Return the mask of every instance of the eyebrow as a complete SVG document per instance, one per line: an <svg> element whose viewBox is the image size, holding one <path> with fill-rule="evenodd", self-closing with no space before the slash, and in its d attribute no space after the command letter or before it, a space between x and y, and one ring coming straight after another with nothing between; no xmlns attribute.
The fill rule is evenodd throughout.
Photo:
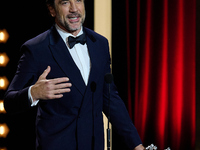
<svg viewBox="0 0 200 150"><path fill-rule="evenodd" d="M59 0L59 2L68 1L70 0ZM83 1L85 0L81 0Z"/></svg>
<svg viewBox="0 0 200 150"><path fill-rule="evenodd" d="M65 1L70 1L68 0L59 0L58 4L59 2L60 4Z"/></svg>
<svg viewBox="0 0 200 150"><path fill-rule="evenodd" d="M68 0L59 0L62 1L70 1Z"/></svg>

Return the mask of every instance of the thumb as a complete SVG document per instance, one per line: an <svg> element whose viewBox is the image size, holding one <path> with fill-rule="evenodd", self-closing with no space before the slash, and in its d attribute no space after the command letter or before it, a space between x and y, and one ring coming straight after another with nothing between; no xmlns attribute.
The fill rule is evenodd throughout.
<svg viewBox="0 0 200 150"><path fill-rule="evenodd" d="M51 67L49 65L45 71L44 69L44 72L40 75L39 80L46 79L47 75L50 73L51 69Z"/></svg>

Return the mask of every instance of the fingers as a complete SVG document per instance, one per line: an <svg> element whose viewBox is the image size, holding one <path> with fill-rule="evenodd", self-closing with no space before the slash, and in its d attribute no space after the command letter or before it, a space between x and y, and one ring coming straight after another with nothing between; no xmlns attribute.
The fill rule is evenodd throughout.
<svg viewBox="0 0 200 150"><path fill-rule="evenodd" d="M51 69L51 67L49 65L46 70L45 69L43 73L39 78L39 80L46 79L47 75L50 73Z"/></svg>
<svg viewBox="0 0 200 150"><path fill-rule="evenodd" d="M71 91L70 88L72 85L71 83L67 83L69 80L69 78L65 77L61 78L59 78L47 80L43 80L44 82L43 92L45 95L45 99L54 99L61 98L63 95L62 94L66 93Z"/></svg>
<svg viewBox="0 0 200 150"><path fill-rule="evenodd" d="M70 88L67 88L63 89L59 89L49 92L48 96L47 94L46 97L44 100L47 99L45 100L56 99L62 98L64 93L67 93L71 91Z"/></svg>
<svg viewBox="0 0 200 150"><path fill-rule="evenodd" d="M68 82L69 80L70 79L66 77L62 77L60 78L50 79L49 81L50 83L55 85L58 84L65 82Z"/></svg>
<svg viewBox="0 0 200 150"><path fill-rule="evenodd" d="M65 89L60 89L54 90L54 94L53 94L55 97L59 95L59 96L63 96L64 93L69 93L71 91L70 88L63 88Z"/></svg>
<svg viewBox="0 0 200 150"><path fill-rule="evenodd" d="M63 97L63 94L71 91L71 89L70 89L72 85L73 84L69 83L69 78L65 77L57 78L53 79L49 79L47 80L46 78L50 72L51 71L51 67L49 65L45 71L41 74L37 82L32 86L31 91L31 92L33 99L44 99L42 100L57 99Z"/></svg>
<svg viewBox="0 0 200 150"><path fill-rule="evenodd" d="M57 94L61 94L66 93L72 91L70 89L72 85L71 83L59 83L61 84L54 85L50 85L50 87L48 88L49 92L50 90L53 95Z"/></svg>
<svg viewBox="0 0 200 150"><path fill-rule="evenodd" d="M41 99L44 100L57 99L63 97L63 94L66 93L71 92L71 89L70 89L72 85L73 84L64 82L61 81L65 81L69 78L65 78L65 80L59 78L58 79L46 80L41 80L34 85L33 85L31 89L31 93L34 101L35 100ZM55 82L55 81L59 81L60 82ZM54 84L55 83L57 84Z"/></svg>
<svg viewBox="0 0 200 150"><path fill-rule="evenodd" d="M71 83L61 83L57 84L55 86L55 84L51 86L53 93L54 94L59 94L66 93L72 91L69 89L73 86L72 85Z"/></svg>
<svg viewBox="0 0 200 150"><path fill-rule="evenodd" d="M58 84L54 86L55 90L62 89L69 88L73 85L70 83L61 83L63 84Z"/></svg>
<svg viewBox="0 0 200 150"><path fill-rule="evenodd" d="M57 99L63 97L64 92L65 93L69 93L71 91L70 86L71 88L71 83L69 83L65 84L59 85L59 88L56 89L55 87L57 86L54 86L55 89L53 90L49 90L46 94L45 100L46 98L46 100L53 99ZM63 88L60 88L61 87Z"/></svg>

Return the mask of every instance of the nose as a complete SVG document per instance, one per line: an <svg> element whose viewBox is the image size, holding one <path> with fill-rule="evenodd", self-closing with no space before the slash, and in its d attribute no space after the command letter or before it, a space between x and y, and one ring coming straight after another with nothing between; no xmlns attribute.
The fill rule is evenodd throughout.
<svg viewBox="0 0 200 150"><path fill-rule="evenodd" d="M75 1L73 1L75 0L71 1L70 6L70 12L76 12L77 10L77 6Z"/></svg>

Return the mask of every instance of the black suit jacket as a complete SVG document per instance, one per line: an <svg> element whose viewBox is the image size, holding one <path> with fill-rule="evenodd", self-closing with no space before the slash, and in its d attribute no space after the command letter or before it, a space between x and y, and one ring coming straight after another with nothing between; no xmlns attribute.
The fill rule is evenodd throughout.
<svg viewBox="0 0 200 150"><path fill-rule="evenodd" d="M36 82L38 78L48 66L51 66L51 71L47 77L47 79L51 79L61 77L69 77L70 81L72 85L70 93L65 93L62 98L53 100L39 100L38 109L36 119L36 133L37 149L48 150L92 150L94 146L94 150L103 150L104 148L103 122L102 111L106 114L108 113L108 86L104 81L105 74L110 72L110 61L109 48L107 39L96 33L86 28L84 28L87 38L87 45L91 62L91 69L89 77L88 86L85 85L80 72L73 60L64 42L58 33L54 26L51 29L28 41L21 48L23 54L20 60L16 74L13 79L5 96L5 108L8 113L12 113L22 111L30 108L31 106L30 102L28 99L28 88ZM113 126L122 137L129 148L131 149L142 143L135 128L130 118L123 102L119 96L114 83L111 83L111 103L110 107L111 117L111 122ZM92 82L96 84L96 89L94 93L90 86Z"/></svg>

